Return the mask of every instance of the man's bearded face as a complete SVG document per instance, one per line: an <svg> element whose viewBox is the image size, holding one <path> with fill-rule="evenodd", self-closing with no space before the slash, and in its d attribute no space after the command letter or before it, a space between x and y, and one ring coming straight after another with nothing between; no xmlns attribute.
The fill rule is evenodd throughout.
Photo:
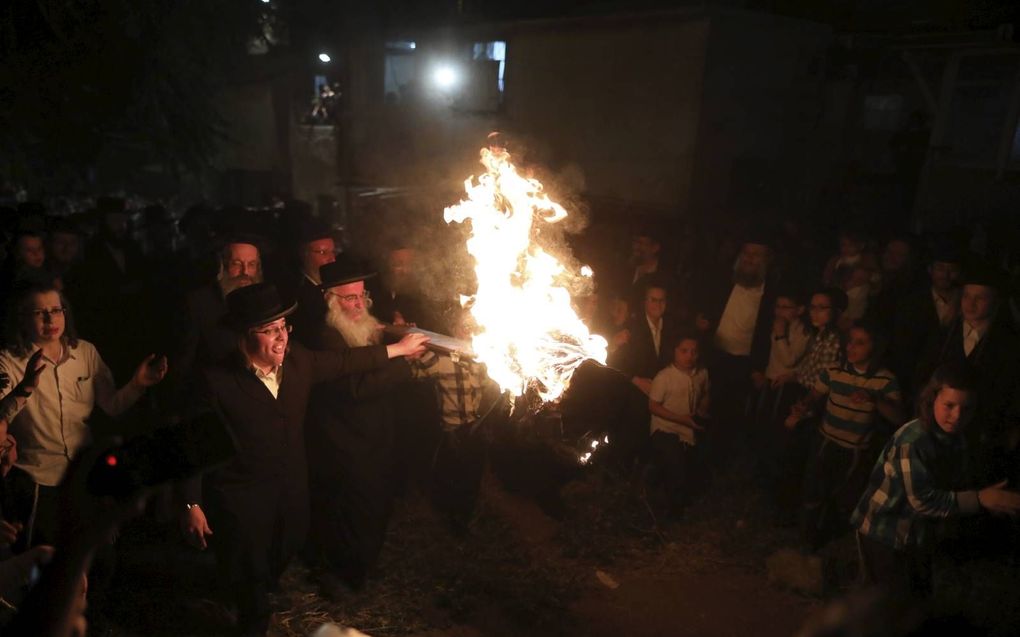
<svg viewBox="0 0 1020 637"><path fill-rule="evenodd" d="M249 285L262 282L262 274L260 256L258 248L252 244L236 243L228 246L225 252L220 273L218 278L220 286L224 296L237 289Z"/></svg>
<svg viewBox="0 0 1020 637"><path fill-rule="evenodd" d="M379 328L381 324L369 311L370 301L364 294L364 281L358 281L330 288L327 293L328 308L327 323L339 332L350 347L357 347L379 343L381 332Z"/></svg>
<svg viewBox="0 0 1020 637"><path fill-rule="evenodd" d="M415 251L410 248L398 248L390 252L388 256L388 269L387 273L388 283L392 290L402 293L407 293L413 291Z"/></svg>
<svg viewBox="0 0 1020 637"><path fill-rule="evenodd" d="M770 251L767 246L756 244L748 243L743 245L734 269L734 280L737 284L747 287L757 287L764 282L770 257Z"/></svg>

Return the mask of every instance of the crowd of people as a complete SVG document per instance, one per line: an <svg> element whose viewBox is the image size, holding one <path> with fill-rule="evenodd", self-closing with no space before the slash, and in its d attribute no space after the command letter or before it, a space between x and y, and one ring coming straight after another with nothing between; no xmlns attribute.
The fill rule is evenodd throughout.
<svg viewBox="0 0 1020 637"><path fill-rule="evenodd" d="M1020 494L1014 488L1020 478L1020 417L1018 315L1009 269L1015 254L976 254L961 231L922 237L901 233L879 239L850 227L839 230L830 256L792 222L774 231L747 231L732 244L734 251L697 262L684 255L668 257L666 235L651 228L635 232L630 263L618 269L602 314L591 318L609 342L609 362L647 397L647 416L632 414L630 453L616 460L642 468L643 479L662 497L665 514L679 518L715 475L732 467L734 457L753 459L753 475L771 495L777 525L798 525L804 555L814 555L836 539L856 534L864 579L903 594L925 596L932 592L932 557L948 544L995 552L1016 561ZM626 426L615 438L627 439Z"/></svg>
<svg viewBox="0 0 1020 637"><path fill-rule="evenodd" d="M190 545L213 550L238 634L265 634L271 617L270 594L295 555L312 565L324 593L335 598L365 585L382 549L393 502L410 485L426 483L432 502L455 534L468 533L486 457L483 420L500 416L498 391L479 363L426 350L428 337L399 327L415 326L463 338L471 333L470 319L441 281L423 281L419 252L404 240L375 248L373 266L342 251L335 229L300 206L259 211L193 206L178 217L157 204L132 211L122 198L102 197L88 214L58 217L37 204L4 211L4 337L0 359L0 470L1 596L20 610L10 623L11 634L58 635L81 629L87 570L110 549L107 539L153 492L143 489L113 503L91 492L89 479L111 435L134 436L160 423L181 424L212 412L224 426L234 447L231 459L190 475L159 496ZM849 227L838 232L831 255L795 223L713 242L648 226L634 231L630 255L599 254L595 290L576 300L580 316L609 342L608 370L582 366L562 403L563 416L609 432L606 465L660 492L666 516L680 517L719 475L751 457L755 476L773 497L777 524L799 524L804 551L814 553L839 536L856 533L865 578L913 594L930 593L932 552L948 532L986 544L1003 541L1016 559L1014 515L1020 511L1020 495L1010 488L1020 476L1019 307L1010 291L1009 254L973 254L963 237L895 235L878 240ZM23 585L35 563L53 560L30 590Z"/></svg>

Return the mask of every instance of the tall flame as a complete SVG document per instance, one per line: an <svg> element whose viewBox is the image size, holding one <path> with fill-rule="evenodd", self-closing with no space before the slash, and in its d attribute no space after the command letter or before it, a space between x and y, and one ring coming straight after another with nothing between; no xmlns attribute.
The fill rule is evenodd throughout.
<svg viewBox="0 0 1020 637"><path fill-rule="evenodd" d="M520 397L531 386L543 401L554 401L566 390L575 369L588 357L605 363L607 343L601 336L592 335L573 310L569 292L562 284L574 276L554 257L538 246L533 240L540 227L535 223L554 224L567 217L566 210L546 195L540 182L520 175L503 148L486 148L481 151L481 161L487 171L477 178L471 177L465 181L466 199L444 210L446 223L471 221L470 236L466 243L468 251L474 258L478 287L474 296L462 298L462 304L468 307L480 331L473 336L472 345L476 358L487 366L488 374L503 390ZM591 269L586 267L581 276L591 276Z"/></svg>

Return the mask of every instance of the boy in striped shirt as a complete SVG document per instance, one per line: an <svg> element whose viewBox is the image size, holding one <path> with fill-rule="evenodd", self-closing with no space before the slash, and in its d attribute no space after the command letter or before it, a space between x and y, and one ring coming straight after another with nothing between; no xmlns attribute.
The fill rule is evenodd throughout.
<svg viewBox="0 0 1020 637"><path fill-rule="evenodd" d="M802 493L801 532L804 545L814 552L845 529L851 512L865 487L878 445L874 444L879 426L879 416L893 423L903 422L901 393L895 375L879 365L884 348L884 338L878 327L870 323L858 322L851 328L845 351L847 360L842 365L832 366L823 371L808 396L794 407L786 423L789 428L811 415L811 407L825 399L825 409L811 455L806 466Z"/></svg>

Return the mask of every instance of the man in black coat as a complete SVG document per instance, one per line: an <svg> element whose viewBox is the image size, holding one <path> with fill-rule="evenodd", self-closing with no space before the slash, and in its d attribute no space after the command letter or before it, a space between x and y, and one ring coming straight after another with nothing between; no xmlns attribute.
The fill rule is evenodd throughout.
<svg viewBox="0 0 1020 637"><path fill-rule="evenodd" d="M623 343L613 354L609 361L609 365L619 370L646 395L650 392L652 380L657 373L672 362L676 335L676 330L666 313L668 296L665 285L653 279L646 286L643 298L642 310L639 315L629 322L621 338Z"/></svg>
<svg viewBox="0 0 1020 637"><path fill-rule="evenodd" d="M768 240L763 237L750 237L744 241L733 270L713 280L706 280L697 296L695 325L704 336L708 344L706 360L712 383L713 419L717 430L712 435L723 444L713 446L717 453L724 453L744 414L745 405L751 386L752 372L764 372L767 365L771 344L776 283L775 277L769 276L773 253Z"/></svg>
<svg viewBox="0 0 1020 637"><path fill-rule="evenodd" d="M404 382L411 380L411 370L404 359L394 359L381 368L355 373L322 385L313 392L306 428L312 502L311 554L323 569L320 578L324 594L335 598L346 587L358 589L377 560L384 541L392 506L395 486L391 470L394 441L394 421L399 403L406 399ZM320 336L314 340L317 347L330 351L343 352L381 342L380 322L369 312L370 298L365 295L365 280L376 275L341 254L338 261L322 266L320 294L326 297L327 313L320 323Z"/></svg>
<svg viewBox="0 0 1020 637"><path fill-rule="evenodd" d="M298 308L292 318L295 339L305 345L314 348L309 342L316 338L324 322L327 309L320 287L320 268L336 260L336 245L332 229L329 225L318 219L309 219L300 229L298 238L297 259L300 275L294 295L298 302Z"/></svg>
<svg viewBox="0 0 1020 637"><path fill-rule="evenodd" d="M968 365L978 373L979 385L976 415L973 426L968 428L979 454L979 472L984 479L998 480L1007 475L1006 458L1015 454L1020 426L1020 371L1017 367L1017 360L1020 356L1020 340L1002 311L1002 298L1005 288L1005 276L986 264L977 264L970 267L962 288L959 317L945 331L931 339L919 366L917 376L918 383L925 382L936 368L947 363Z"/></svg>
<svg viewBox="0 0 1020 637"><path fill-rule="evenodd" d="M228 294L225 321L237 335L238 355L204 370L194 402L196 412L216 412L234 437L237 454L227 464L186 485L183 527L190 542L205 549L207 537L212 535L218 561L238 604L238 623L242 634L265 634L270 616L267 593L274 587L292 555L304 541L308 525L308 472L304 435L306 409L313 384L339 378L345 374L383 367L388 359L422 352L426 338L411 334L395 345L366 347L332 352L313 352L290 342L286 318L297 306L282 303L274 285L256 283Z"/></svg>

